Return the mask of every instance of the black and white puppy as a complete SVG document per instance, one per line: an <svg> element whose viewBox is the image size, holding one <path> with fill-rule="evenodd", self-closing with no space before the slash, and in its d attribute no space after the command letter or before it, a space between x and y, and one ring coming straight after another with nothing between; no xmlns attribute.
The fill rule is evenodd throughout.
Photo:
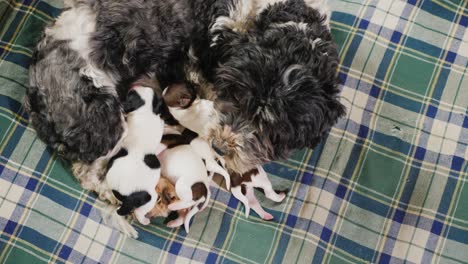
<svg viewBox="0 0 468 264"><path fill-rule="evenodd" d="M123 203L117 211L118 215L126 215L135 209L135 216L141 224L147 225L151 221L145 215L152 210L158 198L155 188L159 180L161 172L160 163L156 155L162 136L164 128L164 122L160 115L162 101L155 96L153 90L147 87L137 86L130 91L127 99L124 104L124 109L127 114L128 134L124 139L120 151L114 156L110 160L108 164L108 170L105 181L114 194Z"/></svg>
<svg viewBox="0 0 468 264"><path fill-rule="evenodd" d="M170 133L164 134L160 145L165 147L160 150L169 149L182 145L190 145L195 153L201 158L205 165L206 169L209 174L211 180L215 174L220 174L225 180L226 189L229 191L231 183L231 179L228 173L223 164L225 163L223 158L214 151L210 146L207 141L200 136L196 133L188 129L184 129L181 134L177 131L172 130Z"/></svg>

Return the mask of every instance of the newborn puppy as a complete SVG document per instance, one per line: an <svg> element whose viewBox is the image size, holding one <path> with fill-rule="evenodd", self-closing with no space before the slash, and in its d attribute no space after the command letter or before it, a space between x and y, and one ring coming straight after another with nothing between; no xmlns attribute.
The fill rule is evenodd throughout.
<svg viewBox="0 0 468 264"><path fill-rule="evenodd" d="M141 86L137 86L129 92L127 99L124 103L124 110L127 114L128 134L124 139L122 143L122 147L118 153L109 160L108 167L108 172L105 179L108 185L113 191L114 195L123 203L117 211L118 215L127 215L135 208L135 216L141 224L146 225L151 222L146 216L154 207L158 198L158 195L155 189L160 177L160 162L155 154L162 138L164 123L160 116L160 112L162 101L156 96L151 88Z"/></svg>
<svg viewBox="0 0 468 264"><path fill-rule="evenodd" d="M261 166L257 166L257 167L241 175L235 172L231 173L232 188L231 189L232 194L240 201L244 204L246 212L246 217L248 217L251 207L263 220L272 220L273 216L265 211L260 204L255 196L254 192L254 188L259 188L263 190L267 198L268 198L276 202L281 202L286 196L284 192L277 193L272 187L272 185L268 178L267 174Z"/></svg>
<svg viewBox="0 0 468 264"><path fill-rule="evenodd" d="M185 127L195 132L202 137L208 136L209 129L217 125L218 121L217 113L215 110L213 101L198 98L194 87L189 84L178 83L180 84L173 84L167 87L163 92L164 101L168 107L170 112L179 123Z"/></svg>
<svg viewBox="0 0 468 264"><path fill-rule="evenodd" d="M198 134L186 128L181 134L167 134L163 135L162 141L162 145L167 146L167 148L172 148L180 145L184 145L189 144L205 163L206 169L209 173L209 177L212 178L215 173L219 174L223 176L225 180L227 190L231 189L230 188L230 178L229 173L225 170L223 166L217 162L224 163L224 159L220 156L215 153L206 140L198 136Z"/></svg>
<svg viewBox="0 0 468 264"><path fill-rule="evenodd" d="M157 217L168 217L171 211L168 209L168 205L171 203L179 200L176 193L174 185L167 179L162 175L155 189L159 197L156 204L146 216L146 217L150 218Z"/></svg>
<svg viewBox="0 0 468 264"><path fill-rule="evenodd" d="M161 173L167 177L175 186L176 193L180 200L169 204L168 209L172 211L178 211L188 209L187 215L179 214L179 218L168 223L168 227L177 227L183 224L187 233L189 233L189 227L191 218L198 212L202 210L207 206L210 197L209 180L205 166L201 158L193 149L190 145L178 145L167 149L159 155L161 162Z"/></svg>

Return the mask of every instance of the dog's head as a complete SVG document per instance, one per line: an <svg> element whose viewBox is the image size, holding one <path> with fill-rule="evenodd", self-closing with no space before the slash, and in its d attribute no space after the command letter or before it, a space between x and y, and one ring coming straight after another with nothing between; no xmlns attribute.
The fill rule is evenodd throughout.
<svg viewBox="0 0 468 264"><path fill-rule="evenodd" d="M225 146L225 151L247 149L259 150L265 153L255 153L265 160L274 160L286 157L293 148L315 147L320 139L345 111L337 96L339 92L337 70L339 60L337 51L328 28L324 23L325 19L316 11L306 6L292 6L291 0L282 4L276 4L257 16L253 27L246 33L237 31L228 27L218 27L213 48L220 57L220 62L215 75L215 86L218 93L218 100L232 103L234 110L224 112L225 120L213 133L216 145ZM229 137L226 131L230 131Z"/></svg>

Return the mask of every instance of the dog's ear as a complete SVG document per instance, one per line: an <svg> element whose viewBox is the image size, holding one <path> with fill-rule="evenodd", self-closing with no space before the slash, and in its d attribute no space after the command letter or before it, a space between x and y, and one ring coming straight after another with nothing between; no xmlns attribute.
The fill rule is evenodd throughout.
<svg viewBox="0 0 468 264"><path fill-rule="evenodd" d="M138 191L140 192L135 192L126 197L125 198L122 202L122 203L121 207L116 212L120 215L126 215L130 214L133 209L141 206L145 204L151 200L151 196L148 192L144 191Z"/></svg>
<svg viewBox="0 0 468 264"><path fill-rule="evenodd" d="M126 196L125 196L121 194L119 194L121 193L115 190L112 190L112 192L117 199L122 202L128 197Z"/></svg>
<svg viewBox="0 0 468 264"><path fill-rule="evenodd" d="M145 104L145 102L135 90L131 90L128 94L126 99L124 103L123 104L123 109L125 113L129 113L134 111L136 110Z"/></svg>
<svg viewBox="0 0 468 264"><path fill-rule="evenodd" d="M215 102L215 106L214 104L215 109L216 109L222 113L229 113L236 112L237 110L237 109L233 102L218 100L216 101Z"/></svg>

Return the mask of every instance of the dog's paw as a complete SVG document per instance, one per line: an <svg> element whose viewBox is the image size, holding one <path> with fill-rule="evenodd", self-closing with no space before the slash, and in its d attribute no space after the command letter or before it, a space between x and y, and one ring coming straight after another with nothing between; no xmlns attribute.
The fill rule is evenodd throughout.
<svg viewBox="0 0 468 264"><path fill-rule="evenodd" d="M262 216L261 214L261 218L264 220L269 221L273 219L274 218L273 215L272 215L269 213L264 213Z"/></svg>
<svg viewBox="0 0 468 264"><path fill-rule="evenodd" d="M107 201L111 204L113 205L117 205L119 204L119 200L113 195L111 191L107 190L100 193L99 194L99 199L104 200L102 201Z"/></svg>
<svg viewBox="0 0 468 264"><path fill-rule="evenodd" d="M170 228L174 228L182 226L184 223L183 218L179 218L181 217L178 218L170 221L165 225Z"/></svg>
<svg viewBox="0 0 468 264"><path fill-rule="evenodd" d="M286 193L282 192L278 194L278 202L282 202L286 197Z"/></svg>
<svg viewBox="0 0 468 264"><path fill-rule="evenodd" d="M149 225L150 223L150 219L145 217L141 219L139 219L137 220L141 223L139 224L145 225Z"/></svg>
<svg viewBox="0 0 468 264"><path fill-rule="evenodd" d="M96 188L96 184L90 181L82 181L81 183L81 187L86 190L94 191Z"/></svg>

